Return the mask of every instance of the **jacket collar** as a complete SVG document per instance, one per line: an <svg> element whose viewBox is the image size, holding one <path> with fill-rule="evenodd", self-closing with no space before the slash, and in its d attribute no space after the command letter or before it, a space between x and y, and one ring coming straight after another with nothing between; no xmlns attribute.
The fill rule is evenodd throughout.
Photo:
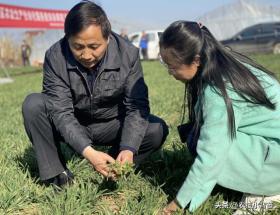
<svg viewBox="0 0 280 215"><path fill-rule="evenodd" d="M109 38L109 43L106 51L102 61L103 61L101 67L102 70L116 70L120 68L121 64L121 60L120 53L117 41L115 35L114 37L114 33L112 33ZM67 69L72 70L70 69L75 69L77 68L79 64L78 63L75 59L69 47L68 41L67 40L65 36L62 41L65 52L65 54Z"/></svg>

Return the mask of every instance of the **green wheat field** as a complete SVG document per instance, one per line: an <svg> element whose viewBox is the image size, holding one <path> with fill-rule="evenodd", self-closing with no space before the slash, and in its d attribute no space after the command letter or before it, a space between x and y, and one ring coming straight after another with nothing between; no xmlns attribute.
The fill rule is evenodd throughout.
<svg viewBox="0 0 280 215"><path fill-rule="evenodd" d="M135 171L128 174L122 174L117 182L108 181L95 172L88 162L73 152L67 145L62 145L69 169L75 174L75 183L59 193L54 192L53 187L46 187L39 182L38 171L32 147L24 131L21 109L21 104L27 94L41 91L42 77L42 70L37 68L16 68L10 69L10 73L14 80L14 83L0 85L0 215L7 215L82 215L101 214L148 215L157 214L166 203L174 198L186 176L193 160L184 145L180 143L175 127L180 123L180 116L182 105L184 85L171 77L164 68L156 61L142 62L146 82L149 88L149 96L152 113L161 117L166 121L170 129L170 133L162 149L152 156ZM241 200L241 193L216 186L210 197L194 214L208 215L215 214L220 215L234 213L233 204ZM280 79L280 55L258 55L252 57L276 74ZM280 205L275 210L265 214L280 214ZM181 210L178 214L185 214Z"/></svg>

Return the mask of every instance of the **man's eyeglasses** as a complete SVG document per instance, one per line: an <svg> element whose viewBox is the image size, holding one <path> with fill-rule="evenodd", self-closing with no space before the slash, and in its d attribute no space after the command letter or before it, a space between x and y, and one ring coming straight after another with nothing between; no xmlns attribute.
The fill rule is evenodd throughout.
<svg viewBox="0 0 280 215"><path fill-rule="evenodd" d="M167 69L170 75L174 75L176 72L176 70L172 68L169 68L168 64L165 63L162 58L160 54L159 56L159 60L162 65Z"/></svg>

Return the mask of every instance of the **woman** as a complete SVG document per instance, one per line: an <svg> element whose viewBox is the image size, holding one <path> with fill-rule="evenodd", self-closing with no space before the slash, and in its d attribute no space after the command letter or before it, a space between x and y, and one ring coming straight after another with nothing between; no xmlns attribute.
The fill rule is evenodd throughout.
<svg viewBox="0 0 280 215"><path fill-rule="evenodd" d="M175 199L164 208L164 214L171 214L180 207L185 208L189 203L189 210L193 211L201 205L208 197L216 184L245 193L243 200L253 202L258 201L258 197L249 194L270 196L265 198L266 202L273 200L280 200L280 189L280 84L270 72L250 59L223 46L215 39L206 27L195 22L177 21L170 25L164 32L160 41L160 53L163 63L168 69L169 73L179 80L185 83L187 88L190 121L194 124L194 134L199 134L196 149L197 156L186 178Z"/></svg>

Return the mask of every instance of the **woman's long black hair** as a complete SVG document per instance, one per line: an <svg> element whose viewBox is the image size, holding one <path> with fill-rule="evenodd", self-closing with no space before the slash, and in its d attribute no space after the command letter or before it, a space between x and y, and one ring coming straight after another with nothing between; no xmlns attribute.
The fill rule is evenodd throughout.
<svg viewBox="0 0 280 215"><path fill-rule="evenodd" d="M201 118L201 114L195 115L194 108L199 96L203 96L203 92L206 86L209 85L219 94L223 97L226 105L228 118L228 126L230 135L232 139L236 136L235 128L235 121L232 102L227 93L227 82L229 82L234 91L246 101L254 104L261 105L273 110L275 106L267 96L258 79L243 63L245 63L257 68L274 77L274 75L269 71L249 58L239 53L233 51L225 47L219 42L214 37L206 27L201 25L196 22L184 21L176 21L169 26L163 33L160 40L160 50L162 58L169 64L176 65L189 65L194 61L196 56L200 56L200 65L197 73L193 79L187 83L187 96L189 112L189 117L190 121L194 122L198 129Z"/></svg>

